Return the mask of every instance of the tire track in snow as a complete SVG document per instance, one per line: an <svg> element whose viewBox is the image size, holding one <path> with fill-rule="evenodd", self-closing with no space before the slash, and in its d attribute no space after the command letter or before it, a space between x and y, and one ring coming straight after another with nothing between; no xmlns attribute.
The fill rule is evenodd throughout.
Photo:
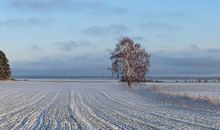
<svg viewBox="0 0 220 130"><path fill-rule="evenodd" d="M38 97L41 93L40 92L36 92L31 95L27 96L26 97L25 93L19 97L14 97L10 99L6 98L8 99L3 99L7 101L9 100L10 104L6 105L6 107L2 108L4 109L0 111L0 113L5 113L0 116L6 115L11 112L15 110L16 108L16 110L24 108L26 106L27 106L33 102L31 101L35 98L40 98Z"/></svg>
<svg viewBox="0 0 220 130"><path fill-rule="evenodd" d="M118 129L115 126L110 124L101 118L96 115L93 111L84 101L84 99L85 97L79 93L76 93L75 96L76 104L78 108L79 112L81 116L80 115L81 119L83 116L83 119L82 119L85 124L86 122L86 126L90 129L102 129L100 128L107 129Z"/></svg>
<svg viewBox="0 0 220 130"><path fill-rule="evenodd" d="M126 114L116 110L117 109L113 109L107 105L105 105L109 103L112 105L114 105L115 108L120 107L111 103L107 100L105 100L105 103L101 102L100 101L101 98L103 99L103 97L102 97L98 97L98 99L93 96L98 94L94 94L89 96L88 97L85 102L90 105L90 107L94 109L94 113L95 112L102 118L117 126L119 126L120 129L136 129L134 128L143 129L158 129L157 127L151 124L149 124L140 120L133 118ZM132 127L135 126L135 128ZM87 95L89 95L88 93ZM116 117L118 118L115 118Z"/></svg>
<svg viewBox="0 0 220 130"><path fill-rule="evenodd" d="M220 125L220 121L215 119L220 119L219 114L203 113L200 111L191 110L186 108L177 107L159 102L146 97L141 96L131 91L124 90L119 84L103 83L69 83L61 82L63 83L20 82L18 87L13 83L13 87L9 88L4 87L0 87L0 103L3 103L0 107L0 129L53 129L66 129L73 130L96 129L129 129L197 129L218 129ZM7 109L7 111L3 110Z"/></svg>
<svg viewBox="0 0 220 130"><path fill-rule="evenodd" d="M27 120L27 117L29 117L29 114L34 113L34 111L38 110L39 109L51 99L51 95L49 93L47 94L42 97L37 98L36 101L29 105L19 110L17 110L8 114L3 116L2 119L1 121L0 119L0 124L2 124L0 127L1 129L3 124L3 127L4 125L3 130L4 128L4 127L6 128L13 129L13 127L20 126L20 125L24 125ZM4 123L1 123L2 122Z"/></svg>
<svg viewBox="0 0 220 130"><path fill-rule="evenodd" d="M38 120L33 129L58 129L56 130L65 129L79 129L80 127L79 123L78 123L73 115L72 111L70 107L70 101L71 95L70 90L60 90L57 95L53 102L49 105L45 109L38 118Z"/></svg>

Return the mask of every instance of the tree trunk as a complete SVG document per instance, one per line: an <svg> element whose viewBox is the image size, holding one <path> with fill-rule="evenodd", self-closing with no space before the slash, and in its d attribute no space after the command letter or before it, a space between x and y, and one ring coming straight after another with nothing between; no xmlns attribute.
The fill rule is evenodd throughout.
<svg viewBox="0 0 220 130"><path fill-rule="evenodd" d="M126 70L126 81L130 87L132 81L131 80L131 68L130 64L128 60L129 60L129 50L130 52L128 45L127 43L126 48L125 56Z"/></svg>

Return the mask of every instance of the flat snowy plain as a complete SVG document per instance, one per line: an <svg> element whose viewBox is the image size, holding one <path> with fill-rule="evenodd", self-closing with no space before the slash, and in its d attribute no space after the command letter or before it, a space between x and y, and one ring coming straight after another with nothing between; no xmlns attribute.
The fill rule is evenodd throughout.
<svg viewBox="0 0 220 130"><path fill-rule="evenodd" d="M22 81L7 81L3 82L0 82L0 129L6 130L11 129L17 130L22 129L65 129L69 130L76 129L90 130L99 129L114 129L112 130L123 129L130 130L137 129L141 130L154 129L183 129L204 130L209 129L214 130L220 129L220 106L217 102L215 105L205 101L181 97L182 93L196 96L200 95L220 97L220 84L216 83L212 83L200 84L196 83L192 84L176 83L147 83L145 87L128 88L124 86L116 81L97 81L57 82ZM188 104L190 103L194 104L195 101L198 105L206 105L203 107ZM188 103L184 104L185 99Z"/></svg>

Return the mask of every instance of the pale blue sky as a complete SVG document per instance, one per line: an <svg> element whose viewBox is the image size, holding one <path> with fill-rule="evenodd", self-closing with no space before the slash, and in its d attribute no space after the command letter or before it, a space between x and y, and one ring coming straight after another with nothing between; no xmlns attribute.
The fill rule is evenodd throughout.
<svg viewBox="0 0 220 130"><path fill-rule="evenodd" d="M150 75L210 75L215 76L220 74L220 24L220 19L219 15L220 11L220 0L129 0L38 0L0 0L0 48L6 52L10 61L14 75L110 75L111 73L107 69L110 65L109 55L114 46L121 37L128 36L140 43L152 54Z"/></svg>

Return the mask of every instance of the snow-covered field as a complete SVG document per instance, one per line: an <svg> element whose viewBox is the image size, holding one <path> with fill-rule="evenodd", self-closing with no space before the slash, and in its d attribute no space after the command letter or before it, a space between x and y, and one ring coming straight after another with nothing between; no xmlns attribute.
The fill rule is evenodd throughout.
<svg viewBox="0 0 220 130"><path fill-rule="evenodd" d="M181 96L194 99L194 100L199 99L203 99L209 101L210 103L219 104L220 106L220 83L166 83L153 85L155 84L149 82L148 87L155 92L157 92L174 96Z"/></svg>
<svg viewBox="0 0 220 130"><path fill-rule="evenodd" d="M212 95L219 96L220 90L220 84L216 84L212 87L213 84L200 84L190 84L186 85L178 84L156 83L148 83L146 87L138 88L126 88L116 81L107 81L103 82L97 81L81 82L54 82L22 81L8 81L4 82L0 82L0 129L58 129L115 129L138 129L142 130L151 129L192 129L196 130L201 129L220 129L220 112L218 104L215 110L205 109L201 109L197 107L187 107L170 102L162 101L155 97L160 95L161 92L157 88L164 87L166 91L175 90L176 93L180 93L184 91L183 93L194 92L201 93L197 90L204 89L203 94L209 91L213 91Z"/></svg>

